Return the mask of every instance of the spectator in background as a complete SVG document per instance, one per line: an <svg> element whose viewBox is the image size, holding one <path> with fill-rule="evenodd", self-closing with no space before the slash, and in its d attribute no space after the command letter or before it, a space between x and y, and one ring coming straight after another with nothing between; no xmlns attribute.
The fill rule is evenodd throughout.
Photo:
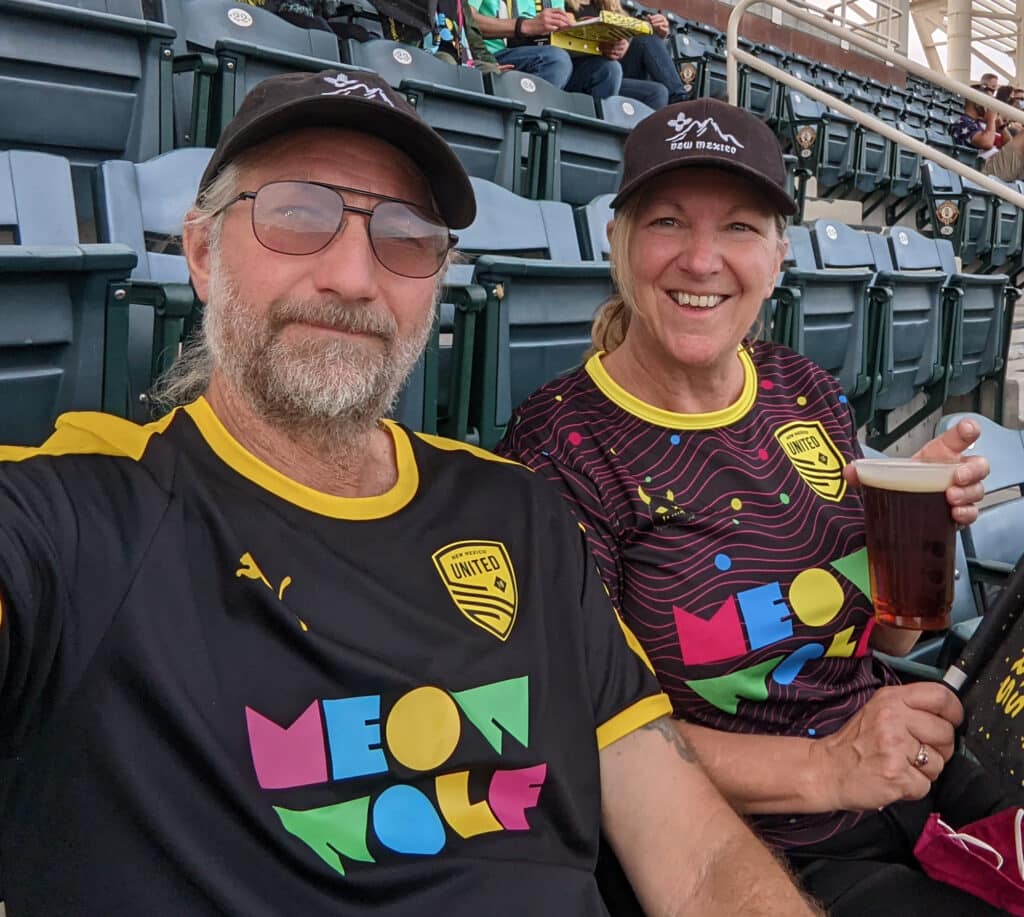
<svg viewBox="0 0 1024 917"><path fill-rule="evenodd" d="M531 1L517 7L515 17L510 16L507 0L469 0L477 26L485 38L487 47L500 64L510 64L517 70L535 75L563 90L588 93L598 100L617 94L622 82L622 68L617 60L611 59L608 51L603 55L571 55L563 49L549 45L550 35L557 30L571 26L575 21L573 14L563 9L547 8L536 11Z"/></svg>
<svg viewBox="0 0 1024 917"><path fill-rule="evenodd" d="M623 75L620 94L640 101L655 110L684 100L688 95L676 69L665 40L669 33L670 26L667 18L659 12L645 15L653 30L653 35L640 35L610 43L603 50L606 56L621 63ZM597 16L602 10L628 16L618 0L594 0L585 4L579 0L566 0L578 19Z"/></svg>
<svg viewBox="0 0 1024 917"><path fill-rule="evenodd" d="M997 75L992 73L986 73L979 79L979 85L985 87L983 91L990 92L991 94L995 94L999 86L999 79Z"/></svg>
<svg viewBox="0 0 1024 917"><path fill-rule="evenodd" d="M998 88L995 94L995 98L1000 102L1017 107L1017 96L1021 91L1007 84ZM1004 129L1012 136L1016 136L1020 131L1022 126L1020 120L1006 121L997 115L997 128L1001 130Z"/></svg>
<svg viewBox="0 0 1024 917"><path fill-rule="evenodd" d="M965 100L964 112L951 131L952 138L956 143L977 148L982 162L981 171L1005 181L1013 181L1024 179L1024 132L1014 136L1000 124L996 111L979 106L970 100ZM994 95L996 90L981 83L972 85L972 89Z"/></svg>

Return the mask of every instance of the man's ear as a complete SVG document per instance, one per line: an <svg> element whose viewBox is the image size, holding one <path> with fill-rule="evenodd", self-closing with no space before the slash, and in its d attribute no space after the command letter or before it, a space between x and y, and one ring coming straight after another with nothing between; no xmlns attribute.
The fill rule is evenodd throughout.
<svg viewBox="0 0 1024 917"><path fill-rule="evenodd" d="M210 226L208 220L196 225L192 221L198 214L192 209L186 216L182 236L182 247L188 266L192 285L199 300L206 304L209 284L211 257L209 234Z"/></svg>

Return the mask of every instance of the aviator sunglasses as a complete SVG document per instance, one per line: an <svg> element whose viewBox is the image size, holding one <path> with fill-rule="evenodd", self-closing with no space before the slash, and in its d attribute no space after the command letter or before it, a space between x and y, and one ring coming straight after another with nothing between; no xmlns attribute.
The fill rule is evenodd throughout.
<svg viewBox="0 0 1024 917"><path fill-rule="evenodd" d="M436 274L443 264L449 251L458 241L445 224L431 212L405 201L352 188L308 181L273 181L254 191L242 192L225 207L243 200L252 200L251 221L255 237L265 248L278 253L292 255L310 255L325 249L341 229L346 211L368 216L368 234L373 252L379 263L393 273L410 278L425 278ZM380 198L371 209L354 207L344 202L342 191Z"/></svg>

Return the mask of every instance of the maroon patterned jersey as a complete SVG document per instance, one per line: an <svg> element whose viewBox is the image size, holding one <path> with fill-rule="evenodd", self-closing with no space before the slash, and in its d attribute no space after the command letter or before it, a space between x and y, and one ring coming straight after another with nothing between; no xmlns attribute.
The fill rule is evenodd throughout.
<svg viewBox="0 0 1024 917"><path fill-rule="evenodd" d="M802 356L776 345L759 343L739 352L746 380L738 401L722 411L698 415L675 414L642 402L613 382L596 356L586 366L543 387L519 407L499 451L537 469L557 484L580 518L612 598L643 645L678 716L712 729L817 738L837 731L891 675L874 663L867 642L873 625L861 500L842 478L843 465L861 455L847 399L830 376ZM857 821L857 813L757 816L755 822L767 841L785 847L813 843Z"/></svg>

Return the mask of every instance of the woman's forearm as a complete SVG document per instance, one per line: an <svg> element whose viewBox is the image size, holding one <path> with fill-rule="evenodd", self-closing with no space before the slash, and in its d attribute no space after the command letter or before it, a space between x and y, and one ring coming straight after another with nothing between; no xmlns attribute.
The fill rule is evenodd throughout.
<svg viewBox="0 0 1024 917"><path fill-rule="evenodd" d="M680 720L674 720L675 727L693 748L705 769L719 789L739 812L755 814L806 813L825 812L834 810L834 788L817 741L798 737L770 736L726 732L696 725Z"/></svg>

